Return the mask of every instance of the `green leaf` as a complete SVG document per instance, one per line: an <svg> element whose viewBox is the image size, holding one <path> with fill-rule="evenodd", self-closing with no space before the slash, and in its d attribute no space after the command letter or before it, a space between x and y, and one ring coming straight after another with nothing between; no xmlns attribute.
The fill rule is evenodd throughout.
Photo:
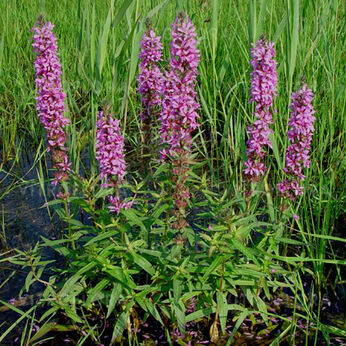
<svg viewBox="0 0 346 346"><path fill-rule="evenodd" d="M226 345L230 345L233 338L235 334L239 328L241 324L247 316L249 312L247 311L243 311L238 318L236 323L234 327Z"/></svg>
<svg viewBox="0 0 346 346"><path fill-rule="evenodd" d="M282 20L276 30L273 36L273 42L275 43L281 35L281 34L283 30L287 24L287 21L288 17L286 12Z"/></svg>
<svg viewBox="0 0 346 346"><path fill-rule="evenodd" d="M30 339L29 344L29 345L33 345L33 342L39 339L51 331L51 330L56 328L56 323L54 322L48 322L50 323L45 323L44 325L40 327L36 334Z"/></svg>
<svg viewBox="0 0 346 346"><path fill-rule="evenodd" d="M111 344L114 344L117 337L121 336L126 326L127 321L129 316L129 311L127 310L123 312L122 312L116 322L114 326L113 334L112 337Z"/></svg>
<svg viewBox="0 0 346 346"><path fill-rule="evenodd" d="M252 253L250 249L248 248L242 243L236 239L235 238L231 240L235 248L243 254L249 259L253 260L257 265L258 263L256 256Z"/></svg>
<svg viewBox="0 0 346 346"><path fill-rule="evenodd" d="M118 231L120 230L114 229L107 232L103 232L98 235L94 237L85 244L84 246L87 246L99 241L109 238L115 235L116 234L120 232Z"/></svg>
<svg viewBox="0 0 346 346"><path fill-rule="evenodd" d="M145 302L148 309L150 313L157 321L161 323L161 325L165 325L164 324L159 313L156 308L154 304L148 299L146 299Z"/></svg>
<svg viewBox="0 0 346 346"><path fill-rule="evenodd" d="M96 300L102 298L100 297L100 293L102 293L103 289L109 284L109 280L107 279L103 279L95 286L91 289L90 290L85 305L89 308L91 307L91 303Z"/></svg>
<svg viewBox="0 0 346 346"><path fill-rule="evenodd" d="M98 74L98 80L101 80L101 77L104 63L107 50L107 46L110 27L111 21L111 10L109 10L107 18L104 24L102 33L100 33L98 48L96 60L96 65Z"/></svg>
<svg viewBox="0 0 346 346"><path fill-rule="evenodd" d="M282 163L277 143L276 138L274 133L270 133L269 136L270 141L272 145L272 149L279 169L280 171L282 168Z"/></svg>
<svg viewBox="0 0 346 346"><path fill-rule="evenodd" d="M30 271L27 276L25 282L25 290L28 292L31 285L35 280L34 278L33 280L33 273Z"/></svg>
<svg viewBox="0 0 346 346"><path fill-rule="evenodd" d="M219 315L220 323L222 332L225 333L226 324L228 313L228 307L227 303L226 294L222 292L217 292L217 300Z"/></svg>
<svg viewBox="0 0 346 346"><path fill-rule="evenodd" d="M111 293L111 296L108 305L107 313L106 318L108 318L113 311L118 300L121 294L122 290L121 284L115 283Z"/></svg>
<svg viewBox="0 0 346 346"><path fill-rule="evenodd" d="M216 307L207 307L209 308L205 308L192 313L188 315L187 315L185 319L186 323L189 322L205 317L209 316L211 314L216 312Z"/></svg>
<svg viewBox="0 0 346 346"><path fill-rule="evenodd" d="M210 274L214 272L218 266L220 266L224 259L224 257L222 256L217 256L208 268L202 279L205 282L207 280L210 275Z"/></svg>
<svg viewBox="0 0 346 346"><path fill-rule="evenodd" d="M12 310L20 314L22 316L19 318L14 322L11 325L6 331L4 331L0 337L0 343L4 340L7 335L24 319L26 318L30 318L32 311L37 308L37 304L30 308L28 311L24 312L17 308L16 308L10 304L0 300L0 302Z"/></svg>
<svg viewBox="0 0 346 346"><path fill-rule="evenodd" d="M114 26L118 25L125 14L128 8L133 1L134 0L125 0L123 4L119 10L114 20L113 26Z"/></svg>
<svg viewBox="0 0 346 346"><path fill-rule="evenodd" d="M73 309L69 307L65 306L64 308L63 306L64 311L68 317L72 319L75 322L79 323L83 323L83 320L79 317L74 308Z"/></svg>
<svg viewBox="0 0 346 346"><path fill-rule="evenodd" d="M169 208L169 205L167 204L165 204L161 206L152 213L153 218L155 219L159 218L162 213Z"/></svg>
<svg viewBox="0 0 346 346"><path fill-rule="evenodd" d="M110 266L103 270L113 277L118 281L129 287L134 289L137 287L136 285L128 274L121 268L114 266Z"/></svg>
<svg viewBox="0 0 346 346"><path fill-rule="evenodd" d="M135 263L138 265L148 273L153 276L154 274L155 276L155 270L151 264L150 262L140 255L134 252L134 250L130 250L130 253L133 258Z"/></svg>
<svg viewBox="0 0 346 346"><path fill-rule="evenodd" d="M175 303L178 304L178 303L180 299L183 287L182 285L182 281L176 278L176 279L173 280L173 295Z"/></svg>
<svg viewBox="0 0 346 346"><path fill-rule="evenodd" d="M133 209L129 209L125 210L122 210L121 212L125 217L136 225L140 227L143 232L146 233L147 231L147 230L144 224L140 218L138 216Z"/></svg>
<svg viewBox="0 0 346 346"><path fill-rule="evenodd" d="M181 333L185 334L185 327L186 323L185 316L185 312L179 304L174 303L174 309L175 315L177 319L178 327Z"/></svg>

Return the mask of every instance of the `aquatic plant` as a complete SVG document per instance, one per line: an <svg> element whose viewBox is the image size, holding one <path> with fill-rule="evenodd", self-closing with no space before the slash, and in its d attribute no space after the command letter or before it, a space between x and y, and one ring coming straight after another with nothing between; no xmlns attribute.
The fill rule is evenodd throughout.
<svg viewBox="0 0 346 346"><path fill-rule="evenodd" d="M122 344L256 344L265 343L288 344L313 344L323 341L336 344L336 336L345 337L343 315L330 322L327 315L341 309L342 292L343 241L337 237L345 209L344 148L345 138L342 94L340 41L334 36L343 29L336 3L298 7L293 0L285 13L273 3L269 10L267 2L238 3L237 16L229 16L228 1L179 2L193 13L193 20L201 31L203 55L199 69L198 88L202 106L200 119L194 119L201 124L197 137L182 120L181 104L177 108L171 99L183 97L180 69L172 67L165 72L167 114L170 121L167 137L172 143L162 140L163 161L151 160L150 170L142 171L145 146L153 153L159 151L143 137L145 121L159 119L161 105L149 103L158 90L151 92L145 78L151 78L150 60L141 73L148 72L137 85L144 87L136 93L134 85L139 36L144 23L133 21L140 14L142 19L151 5L142 0L133 7L130 0L118 8L110 0L107 16L104 6L93 8L89 1L68 7L69 15L53 13L61 30L69 91L70 117L70 156L74 169L68 172L69 181L62 185L70 190L69 198L47 201L51 195L46 193L44 159L50 155L42 151L42 130L32 119L32 95L20 78L27 75L21 38L23 18L20 14L26 5L13 5L0 13L0 22L12 24L3 26L4 45L1 51L2 85L0 128L3 159L0 163L1 180L7 182L17 175L15 161L21 158L13 143L27 143L24 139L17 142L10 131L25 135L37 152L39 184L43 190L42 202L59 223L54 238L44 226L42 234L34 225L27 230L42 237L35 246L4 253L0 261L6 268L1 291L12 281L8 267L28 274L20 292L15 291L0 301L0 312L11 310L18 315L18 322L0 322L0 343L11 344L6 338L26 320L21 340L29 344L44 342L99 345ZM250 198L241 193L241 169L238 165L243 144L243 117L234 115L247 111L243 88L248 62L243 48L248 45L246 34L233 38L225 31L224 22L239 33L246 25L243 20L245 8L249 8L249 38L251 42L263 28L275 30L268 33L282 49L280 96L274 102L280 112L274 133L269 136L273 146L273 157L268 157L269 144L260 144L264 157L253 156L254 160L267 165L269 173ZM303 161L294 169L286 163L287 172L281 170L287 100L299 68L303 68L318 92L318 106L324 116L318 119L318 135L311 172L311 189L287 210L271 184L285 179L306 186L292 171L301 169L302 176L307 171ZM102 182L93 161L95 130L94 112L102 98L111 95L118 119L128 119L127 133L128 163L124 170L132 172L130 182L118 172L103 175ZM160 1L146 16L157 19L161 28L167 27L167 1ZM3 198L1 238L8 237L13 228L7 201ZM5 186L7 194L33 182L24 175ZM120 141L109 135L106 129L103 146L109 155L114 154L113 146ZM125 187L134 197L136 206L126 211L122 192ZM186 49L179 51L180 38L175 58L168 66L178 64ZM331 294L341 299L326 303L324 298ZM247 184L263 177L254 173L254 179L247 175ZM188 219L191 227L185 227L187 206L191 209ZM100 156L107 168L109 156ZM163 59L154 64L164 67L167 62ZM152 130L153 145L159 137ZM127 26L116 29L125 19ZM289 147L298 140L293 135ZM315 35L311 41L310 23ZM46 8L48 16L55 7ZM101 120L107 122L106 110ZM248 135L255 141L257 135ZM193 164L195 155L199 163ZM256 110L256 100L251 106Z"/></svg>
<svg viewBox="0 0 346 346"><path fill-rule="evenodd" d="M254 182L259 180L265 173L266 167L263 161L266 153L265 148L272 146L268 136L273 132L270 126L273 122L270 108L273 106L273 99L276 95L278 77L276 70L277 63L275 59L274 43L268 41L263 37L258 40L256 44L252 44L251 55L252 56L251 63L253 69L251 73L251 78L250 101L255 103L255 109L254 114L256 118L255 122L248 127L247 131L249 138L247 142L247 161L244 162L245 167L243 173L245 179Z"/></svg>
<svg viewBox="0 0 346 346"><path fill-rule="evenodd" d="M62 71L61 64L58 55L58 51L57 40L53 32L54 25L49 22L44 23L41 17L33 28L34 33L32 46L37 55L35 62L36 77L35 81L37 87L38 97L36 97L38 115L46 131L47 137L47 151L51 152L52 163L55 170L54 174L55 178L53 182L54 185L67 180L71 163L69 162L68 151L66 144L66 134L64 129L69 122L68 118L64 117L64 111L66 111L65 102L65 95L62 89L61 77Z"/></svg>
<svg viewBox="0 0 346 346"><path fill-rule="evenodd" d="M119 195L119 187L124 181L124 177L126 173L126 166L124 154L124 139L121 133L120 127L118 119L114 119L114 116L106 110L98 112L98 116L96 132L96 158L99 162L101 171L101 177L104 181L103 186L104 188L111 187L116 190L116 195L108 197L111 204L109 208L110 211L115 212L119 214L121 208L127 209L131 207L131 203L121 201Z"/></svg>
<svg viewBox="0 0 346 346"><path fill-rule="evenodd" d="M169 70L165 75L163 94L162 111L160 116L161 124L160 134L164 147L161 152L161 159L166 161L171 160L174 186L173 200L175 201L175 214L177 219L173 226L180 231L187 225L186 218L186 210L190 197L190 193L186 183L188 176L190 153L192 143L191 134L199 125L197 121L199 117L197 110L199 106L197 100L197 93L194 89L198 72L198 67L200 56L197 47L197 42L195 28L192 22L188 16L181 13L172 25L171 57Z"/></svg>
<svg viewBox="0 0 346 346"><path fill-rule="evenodd" d="M313 115L315 112L312 103L314 95L307 85L303 85L301 89L299 89L297 93L293 93L291 97L292 101L290 105L290 111L291 115L288 124L290 127L289 131L287 132L288 140L290 144L286 151L285 165L284 170L288 177L288 178L277 184L277 188L282 195L294 201L296 197L303 194L303 186L300 184L306 179L302 169L310 167L310 154L312 138L314 131L314 124L315 118Z"/></svg>

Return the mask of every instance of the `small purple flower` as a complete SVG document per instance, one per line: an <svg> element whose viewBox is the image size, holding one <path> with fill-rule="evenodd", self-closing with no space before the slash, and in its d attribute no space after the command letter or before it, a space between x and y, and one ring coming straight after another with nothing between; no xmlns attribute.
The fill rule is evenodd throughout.
<svg viewBox="0 0 346 346"><path fill-rule="evenodd" d="M197 303L197 301L195 297L192 298L188 300L190 301L187 302L186 309L186 313L188 314L192 313L196 311ZM188 323L187 325L189 325Z"/></svg>
<svg viewBox="0 0 346 346"><path fill-rule="evenodd" d="M35 80L39 97L36 97L38 115L47 133L48 151L51 151L55 179L52 183L55 185L68 179L68 174L71 164L68 157L68 149L66 146L66 136L64 128L69 123L68 119L64 117L64 111L66 111L65 102L65 95L62 90L61 77L62 71L57 49L57 41L52 31L54 26L51 22L45 23L37 23L32 30L34 33L32 46L37 55L35 63L36 76Z"/></svg>
<svg viewBox="0 0 346 346"><path fill-rule="evenodd" d="M112 204L109 206L109 210L118 214L119 214L121 209L125 209L123 210L129 209L132 207L133 203L132 201L129 202L125 202L120 200L119 196L115 195L117 196L110 196L109 198L109 202Z"/></svg>
<svg viewBox="0 0 346 346"><path fill-rule="evenodd" d="M247 144L247 161L244 163L245 167L243 174L246 179L252 182L258 181L265 172L266 168L263 162L266 147L271 147L269 136L272 131L269 125L273 124L272 115L270 109L273 104L273 99L276 95L278 77L276 70L277 63L274 58L275 56L274 44L262 38L260 38L256 44L252 44L251 55L252 56L251 63L253 70L251 73L251 79L250 102L255 102L255 113L256 120L247 130L249 137Z"/></svg>
<svg viewBox="0 0 346 346"><path fill-rule="evenodd" d="M34 324L33 325L32 330L33 332L37 332L40 328L38 325Z"/></svg>
<svg viewBox="0 0 346 346"><path fill-rule="evenodd" d="M305 84L297 93L293 93L291 98L292 100L290 107L291 115L288 124L290 128L287 134L290 145L288 147L286 153L286 164L284 170L288 177L278 184L277 187L280 193L285 197L294 201L296 197L303 194L303 187L300 182L305 180L305 176L302 169L310 167L310 160L309 156L314 128L315 117L313 115L315 112L312 105L314 94Z"/></svg>
<svg viewBox="0 0 346 346"><path fill-rule="evenodd" d="M120 131L119 120L113 118L113 115L105 111L99 111L98 116L96 134L96 159L100 162L101 178L105 179L104 188L111 187L116 188L116 195L108 197L111 204L109 207L109 211L119 214L121 209L127 209L131 207L132 203L128 202L124 202L119 199L119 190L118 192L119 184L123 184L126 171L126 167L124 153L124 139Z"/></svg>

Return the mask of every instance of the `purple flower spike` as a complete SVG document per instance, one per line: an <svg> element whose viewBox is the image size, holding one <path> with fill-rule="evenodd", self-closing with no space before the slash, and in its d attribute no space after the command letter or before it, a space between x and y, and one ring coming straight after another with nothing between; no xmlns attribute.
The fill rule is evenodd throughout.
<svg viewBox="0 0 346 346"><path fill-rule="evenodd" d="M119 120L113 118L113 115L107 112L101 111L98 114L96 134L96 159L100 162L101 178L105 179L104 188L111 187L117 189L116 196L110 196L109 199L111 206L109 206L110 211L119 214L121 208L126 209L130 208L133 203L125 203L120 200L118 193L119 184L123 184L126 171L126 167L124 155L124 139L120 131Z"/></svg>
<svg viewBox="0 0 346 346"><path fill-rule="evenodd" d="M269 125L273 124L272 115L270 109L273 104L273 98L276 94L278 77L276 70L277 63L274 59L275 56L274 43L269 42L261 37L256 44L252 44L251 57L252 55L251 63L253 70L251 73L251 81L250 102L255 102L255 114L256 120L247 130L249 136L246 152L248 160L244 163L245 167L243 174L246 179L252 182L258 181L265 173L266 168L263 162L265 155L265 147L271 147L269 136L272 131Z"/></svg>
<svg viewBox="0 0 346 346"><path fill-rule="evenodd" d="M160 41L161 37L156 35L151 27L149 22L147 22L147 30L144 34L141 41L141 51L139 57L141 61L140 64L140 73L137 80L138 82L138 87L137 89L141 96L142 106L143 110L141 114L142 124L141 128L143 136L142 151L142 169L147 169L150 159L150 152L152 151L153 133L153 127L157 124L161 108L161 99L163 84L163 76L158 64L162 59L162 51L163 47Z"/></svg>
<svg viewBox="0 0 346 346"><path fill-rule="evenodd" d="M101 178L107 180L103 187L112 187L117 188L119 183L123 183L125 174L126 166L124 156L124 139L121 133L118 119L114 119L112 114L101 111L98 114L96 137L96 159L99 161L101 170Z"/></svg>
<svg viewBox="0 0 346 346"><path fill-rule="evenodd" d="M198 93L194 90L198 73L197 69L200 57L199 51L196 47L197 43L195 28L189 17L180 14L172 25L171 59L170 63L171 67L170 71L166 72L164 83L164 97L162 105L162 110L160 118L161 122L161 128L160 132L162 143L167 147L161 151L161 158L165 160L166 158L175 156L180 149L189 149L192 143L191 134L199 125L197 121L199 117L197 111L199 104L196 99Z"/></svg>
<svg viewBox="0 0 346 346"><path fill-rule="evenodd" d="M305 180L305 176L303 173L303 168L310 168L310 160L309 156L314 128L315 117L313 115L315 112L312 105L314 94L305 84L297 93L293 93L291 98L292 100L290 107L291 116L288 123L290 128L287 134L290 145L288 147L286 153L286 164L284 170L288 177L278 184L277 187L280 193L284 196L294 201L296 197L303 194L303 187L300 182Z"/></svg>
<svg viewBox="0 0 346 346"><path fill-rule="evenodd" d="M180 14L172 25L171 57L170 66L170 70L166 72L163 91L164 95L162 104L160 136L164 147L161 152L161 159L165 161L170 160L172 166L173 178L175 185L175 190L172 197L175 202L175 212L176 220L173 227L181 232L187 224L186 217L186 210L190 197L190 193L186 183L188 176L190 151L192 143L191 133L199 126L197 121L199 117L197 110L199 107L197 100L197 93L194 89L198 72L197 68L199 63L199 51L197 48L197 43L195 28L188 16Z"/></svg>
<svg viewBox="0 0 346 346"><path fill-rule="evenodd" d="M143 35L141 43L141 51L139 57L141 61L140 66L140 73L138 79L138 91L142 96L143 112L141 116L143 120L152 115L153 107L161 105L161 98L163 78L162 73L157 65L158 62L162 60L162 51L163 47L160 41L161 37L156 35L152 29L148 29Z"/></svg>
<svg viewBox="0 0 346 346"><path fill-rule="evenodd" d="M64 129L69 122L64 116L64 111L66 111L65 102L65 95L62 90L61 78L62 70L60 61L58 55L57 41L52 31L54 26L51 22L45 23L37 23L32 30L34 33L32 46L37 55L35 63L36 76L35 80L39 97L36 97L38 115L47 133L48 151L52 151L52 159L55 179L52 183L55 185L68 179L68 173L70 169L70 164L68 154L68 149L65 144L66 142L66 135Z"/></svg>

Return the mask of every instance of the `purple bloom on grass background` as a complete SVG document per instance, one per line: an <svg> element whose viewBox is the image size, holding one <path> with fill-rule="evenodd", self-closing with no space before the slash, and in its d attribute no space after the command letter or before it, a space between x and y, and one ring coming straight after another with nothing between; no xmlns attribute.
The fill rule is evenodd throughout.
<svg viewBox="0 0 346 346"><path fill-rule="evenodd" d="M68 179L68 173L71 163L69 162L68 149L66 146L66 135L64 130L65 126L69 123L69 119L64 117L64 111L66 111L65 102L65 95L62 89L61 78L62 70L60 61L58 55L56 38L52 31L54 26L51 22L43 23L41 19L33 28L34 33L32 46L37 55L35 63L36 76L35 80L38 92L37 103L38 116L46 131L48 144L48 149L51 153L55 179L52 183L55 185Z"/></svg>
<svg viewBox="0 0 346 346"><path fill-rule="evenodd" d="M161 105L161 99L163 76L161 71L157 64L162 60L162 51L163 47L160 41L161 37L156 35L153 29L149 28L144 34L141 41L141 51L139 57L140 61L140 73L138 77L138 90L142 97L143 112L141 113L142 120L152 116L153 107Z"/></svg>
<svg viewBox="0 0 346 346"><path fill-rule="evenodd" d="M245 168L243 172L245 179L249 180L252 182L258 181L261 176L265 174L266 168L263 162L266 147L271 147L269 136L272 131L269 125L273 124L272 115L270 109L273 104L273 99L276 95L278 77L276 70L277 63L274 58L275 56L274 43L270 42L261 37L256 44L252 44L251 55L252 56L251 63L253 70L251 74L250 102L255 102L255 114L256 119L254 123L248 127L247 131L249 136L247 143L247 161L244 162Z"/></svg>
<svg viewBox="0 0 346 346"><path fill-rule="evenodd" d="M293 93L291 97L292 101L290 107L290 111L291 115L288 124L291 127L287 133L288 137L289 145L286 151L286 164L284 170L288 177L276 186L282 195L294 201L296 197L303 194L303 187L300 183L306 179L302 169L310 167L310 158L309 156L314 128L315 117L313 115L315 112L312 105L314 94L305 84L297 93Z"/></svg>
<svg viewBox="0 0 346 346"><path fill-rule="evenodd" d="M170 70L166 72L163 91L164 95L162 105L162 111L160 117L161 124L160 135L164 147L161 152L161 159L171 161L174 185L174 191L172 196L175 203L175 212L176 220L173 226L176 229L182 231L187 224L186 217L186 210L190 197L190 193L186 183L188 176L190 153L192 142L191 134L199 125L197 121L199 117L197 110L199 107L197 100L197 94L195 87L198 71L198 67L200 56L197 47L196 31L194 26L189 17L183 14L179 14L172 26L172 32Z"/></svg>
<svg viewBox="0 0 346 346"><path fill-rule="evenodd" d="M124 139L121 133L118 119L114 119L113 115L107 112L101 111L98 114L96 134L96 159L100 162L101 178L106 180L104 187L118 187L119 183L123 183L125 174L126 167L124 155Z"/></svg>
<svg viewBox="0 0 346 346"><path fill-rule="evenodd" d="M115 119L112 114L108 113L108 111L100 111L98 114L96 133L96 159L99 161L101 173L101 178L105 179L104 188L111 187L116 188L116 195L108 197L111 204L109 207L110 211L115 212L119 214L121 208L127 209L131 207L132 203L121 201L118 194L119 185L123 183L126 170L124 151L124 139L120 131L119 120Z"/></svg>
<svg viewBox="0 0 346 346"><path fill-rule="evenodd" d="M182 14L180 14L172 25L172 33L170 70L166 72L164 82L162 109L160 118L161 122L161 128L160 132L162 143L167 147L161 151L163 159L176 155L177 151L181 149L185 150L190 148L192 143L191 134L199 125L197 121L199 117L197 110L199 107L197 100L197 92L194 90L198 73L197 69L200 57L199 51L196 47L197 43L195 28L189 17Z"/></svg>
<svg viewBox="0 0 346 346"><path fill-rule="evenodd" d="M147 22L147 30L144 34L141 41L141 51L139 57L140 61L140 73L137 80L138 82L138 91L141 95L142 107L143 110L141 114L142 126L141 124L142 140L141 152L142 160L142 168L147 169L150 158L150 153L152 150L153 134L153 129L158 121L161 108L161 99L163 84L163 76L158 64L162 59L162 51L163 47L161 43L161 37L156 35L149 22Z"/></svg>

